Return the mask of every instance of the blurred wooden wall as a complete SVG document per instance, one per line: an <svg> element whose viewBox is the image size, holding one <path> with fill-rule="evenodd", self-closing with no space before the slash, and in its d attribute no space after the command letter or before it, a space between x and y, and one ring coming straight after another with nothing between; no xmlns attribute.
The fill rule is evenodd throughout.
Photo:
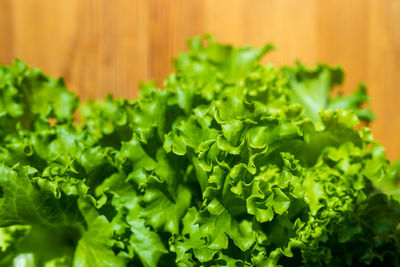
<svg viewBox="0 0 400 267"><path fill-rule="evenodd" d="M310 65L320 62L343 65L347 72L347 78L343 90L350 93L361 80L367 83L372 101L372 106L377 115L377 120L372 126L375 137L386 146L388 155L393 159L400 156L400 0L244 0L50 0L0 0L0 63L9 64L16 56L54 76L64 76L69 87L84 99L103 97L109 92L119 97L133 98L136 94L138 82L153 78L160 81L171 71L171 58L185 48L185 40L189 37L207 32L213 34L217 40L238 45L248 44L259 46L266 42L273 42L279 49L267 56L267 60L279 65L293 63L297 58Z"/></svg>

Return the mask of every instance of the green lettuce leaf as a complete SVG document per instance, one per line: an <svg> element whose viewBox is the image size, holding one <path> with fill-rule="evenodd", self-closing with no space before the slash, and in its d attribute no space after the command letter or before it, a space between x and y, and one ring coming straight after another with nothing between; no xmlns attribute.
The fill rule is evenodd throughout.
<svg viewBox="0 0 400 267"><path fill-rule="evenodd" d="M0 266L64 266L373 266L398 266L400 262L400 164L388 160L381 145L374 140L369 129L363 126L373 119L364 83L353 93L345 96L334 89L343 83L344 72L341 68L320 64L312 68L299 64L277 68L270 64L260 64L261 58L274 47L268 44L260 48L240 47L217 43L211 36L193 38L188 41L189 49L174 60L175 71L165 79L162 91L152 82L142 83L138 100L108 98L80 103L75 95L66 89L62 80L52 78L18 60L11 66L0 66Z"/></svg>

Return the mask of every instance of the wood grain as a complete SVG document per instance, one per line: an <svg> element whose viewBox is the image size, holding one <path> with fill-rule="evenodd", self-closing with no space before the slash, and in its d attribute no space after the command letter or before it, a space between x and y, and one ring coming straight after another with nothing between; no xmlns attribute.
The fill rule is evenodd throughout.
<svg viewBox="0 0 400 267"><path fill-rule="evenodd" d="M346 83L339 89L347 93L353 91L361 80L367 83L372 101L372 107L378 117L372 126L373 134L387 149L388 156L393 159L400 156L400 65L400 0L306 0L302 1L292 0L117 0L110 1L104 0L0 0L0 63L9 64L16 56L54 76L64 76L68 86L83 99L103 97L109 93L119 97L131 98L136 96L139 82L153 78L161 84L162 79L172 71L171 59L184 49L186 38L204 33L211 33L220 41L237 45L249 44L257 47L267 42L273 42L279 49L263 59L277 65L290 64L298 59L312 65L321 62L340 64L347 70Z"/></svg>

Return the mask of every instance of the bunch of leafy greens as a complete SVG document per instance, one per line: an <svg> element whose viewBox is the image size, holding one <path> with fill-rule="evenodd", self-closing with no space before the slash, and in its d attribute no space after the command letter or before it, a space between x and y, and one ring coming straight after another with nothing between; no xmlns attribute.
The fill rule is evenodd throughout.
<svg viewBox="0 0 400 267"><path fill-rule="evenodd" d="M259 49L241 48L218 44L210 37L189 40L190 50L174 60L175 72L166 78L163 90L157 89L153 83L143 84L138 100L113 99L79 104L76 96L65 88L63 81L52 79L16 60L11 67L0 66L0 266L271 266L400 266L400 191L397 187L399 164L390 164L384 154L384 149L374 141L368 128L358 126L361 122L368 122L374 115L362 105L367 99L364 84L350 96L332 95L331 88L342 83L343 73L339 67L319 65L312 69L299 65L277 69L269 64L260 66L259 59L273 48L269 44ZM82 117L76 122L76 107Z"/></svg>

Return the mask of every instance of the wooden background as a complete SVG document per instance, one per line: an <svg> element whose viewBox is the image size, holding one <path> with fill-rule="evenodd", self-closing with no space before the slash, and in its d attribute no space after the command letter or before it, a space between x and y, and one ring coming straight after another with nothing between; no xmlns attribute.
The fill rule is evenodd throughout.
<svg viewBox="0 0 400 267"><path fill-rule="evenodd" d="M273 43L280 49L267 56L267 60L277 65L290 64L299 59L308 64L323 62L342 65L348 71L343 89L347 93L353 91L361 80L367 83L372 101L372 107L377 116L377 121L371 126L375 137L386 146L388 156L393 159L400 156L400 0L200 0L23 0L0 0L0 63L9 64L16 56L54 76L64 76L68 86L83 99L103 97L108 93L127 98L135 97L138 88L137 83L152 78L161 81L171 70L171 58L185 48L185 40L189 37L207 32L213 34L217 40L238 45L248 44L259 46L266 42Z"/></svg>

